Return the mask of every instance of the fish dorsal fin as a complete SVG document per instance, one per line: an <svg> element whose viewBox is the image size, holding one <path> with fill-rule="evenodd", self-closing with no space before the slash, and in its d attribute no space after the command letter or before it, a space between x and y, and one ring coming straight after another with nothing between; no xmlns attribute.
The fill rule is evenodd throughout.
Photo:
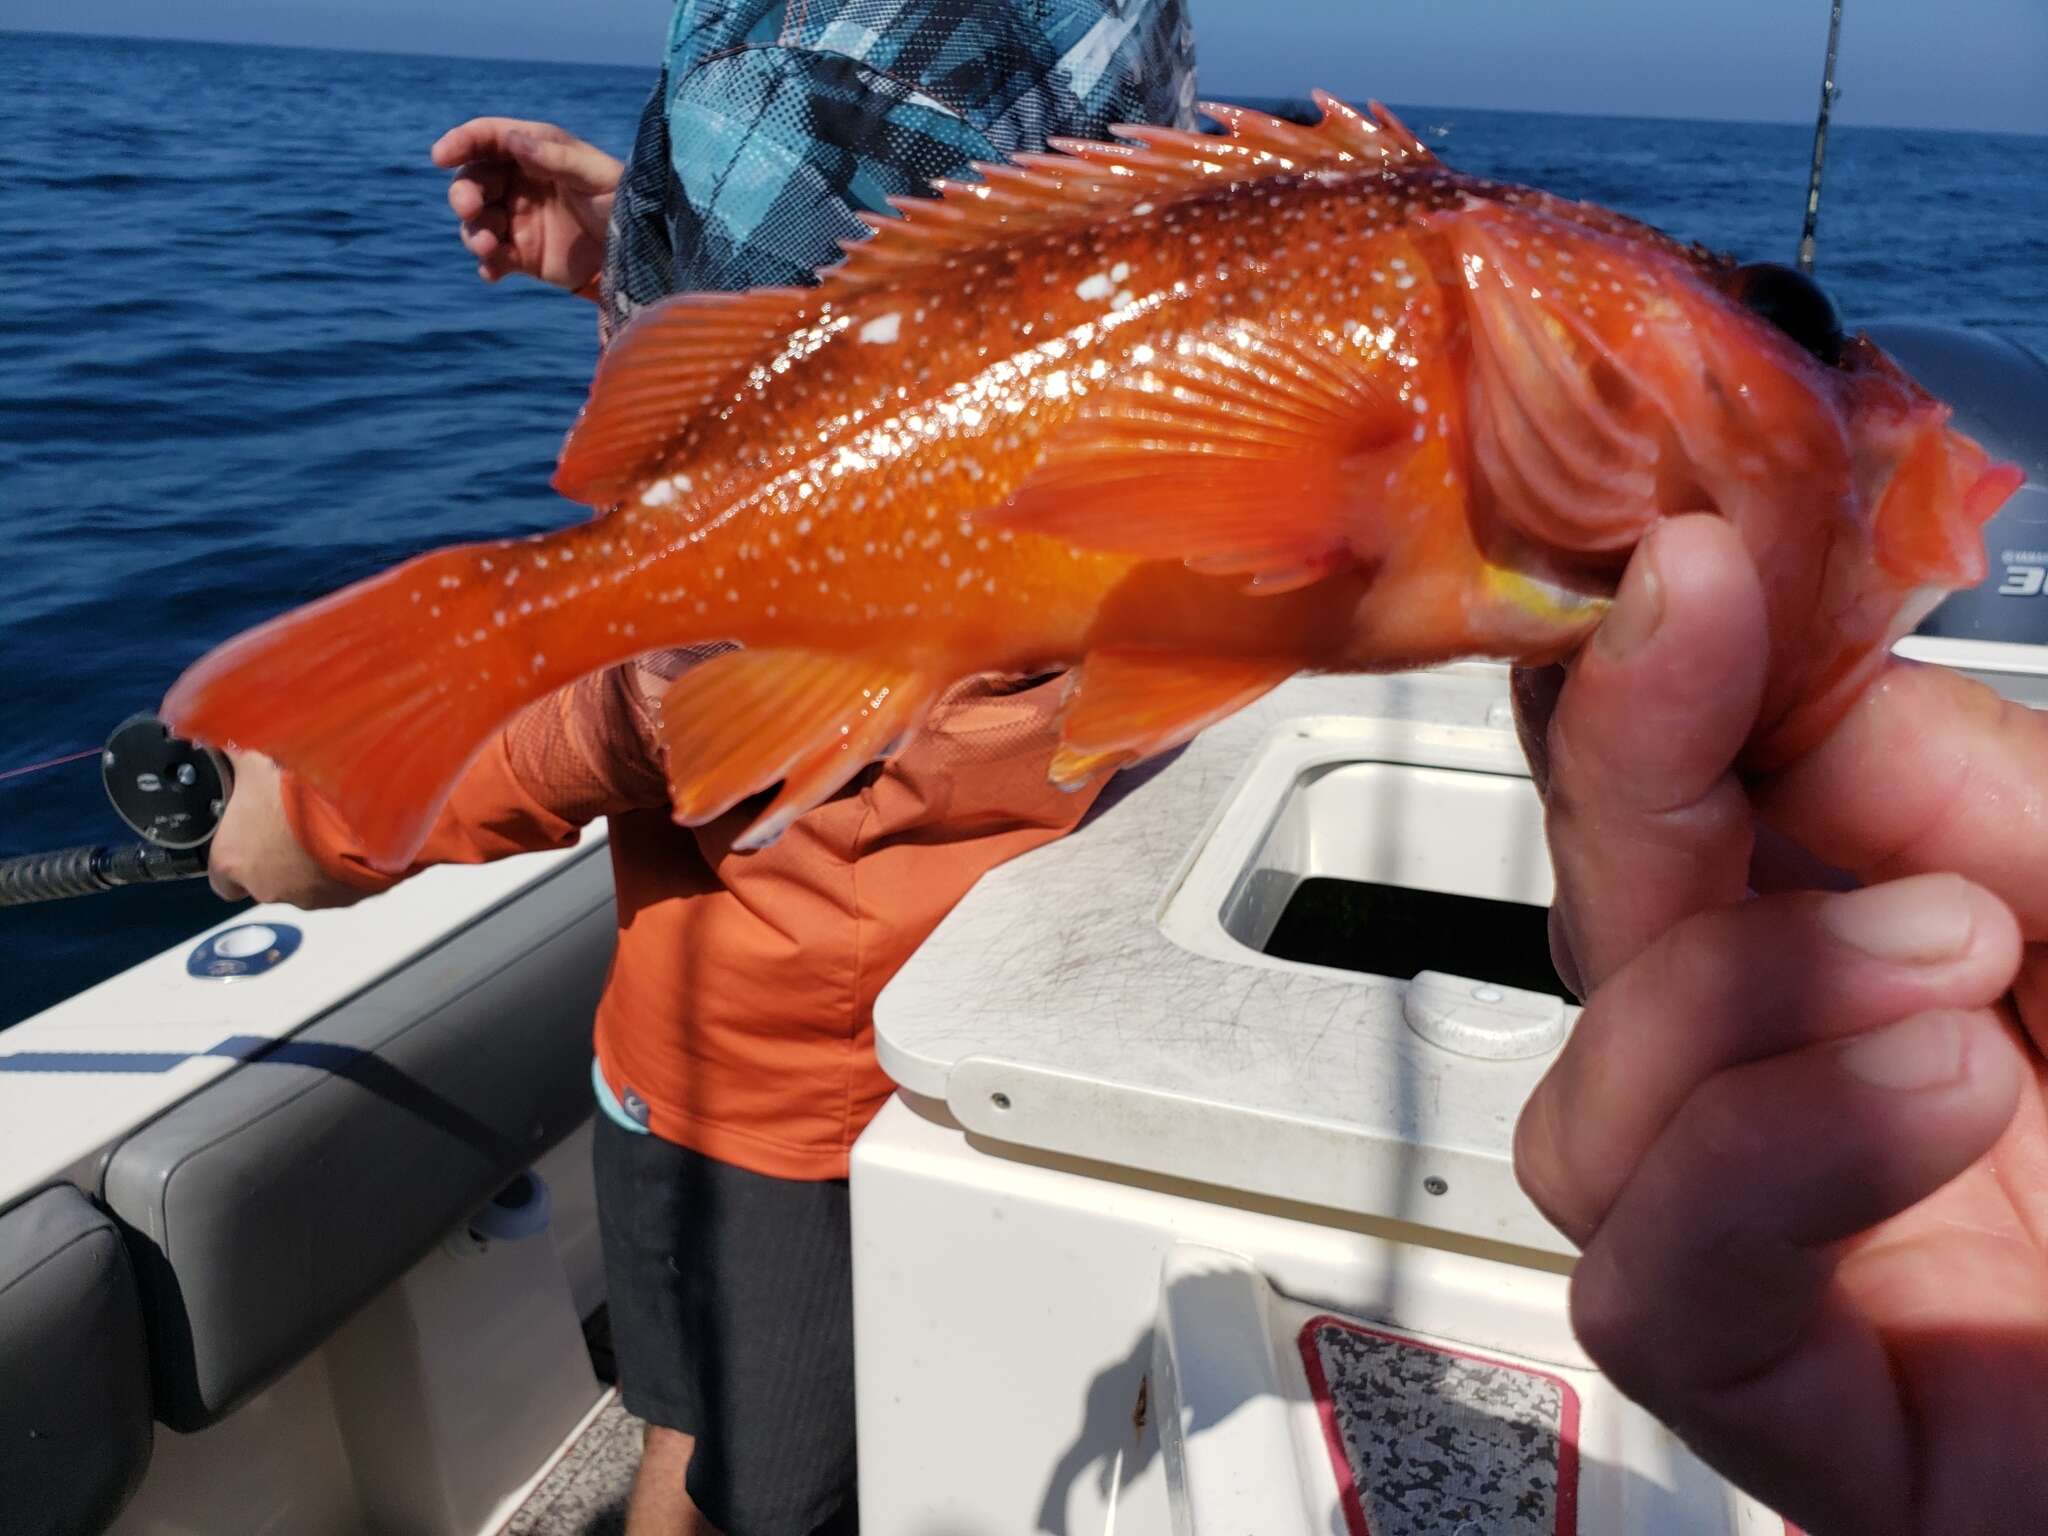
<svg viewBox="0 0 2048 1536"><path fill-rule="evenodd" d="M661 301L638 314L601 359L590 398L563 449L552 484L566 497L600 507L620 500L664 462L691 418L731 391L750 369L765 362L797 326L876 289L930 275L947 262L1036 235L1088 226L1229 185L1318 171L1423 169L1437 164L1431 152L1378 102L1363 113L1317 91L1321 120L1310 127L1230 105L1204 104L1203 111L1227 127L1223 136L1156 126L1117 126L1118 143L1053 138L1052 153L1022 153L1007 164L975 163L979 181L939 180L937 197L893 197L887 201L901 216L856 214L874 233L843 244L845 259L821 272L816 289L761 289L739 294L697 293Z"/></svg>
<svg viewBox="0 0 2048 1536"><path fill-rule="evenodd" d="M1319 91L1314 98L1323 115L1315 125L1301 125L1244 108L1204 102L1201 111L1225 125L1225 136L1149 125L1120 125L1110 130L1121 143L1053 137L1050 153L1021 153L1006 164L974 163L980 181L939 180L939 198L895 197L887 201L902 216L859 215L874 232L870 238L845 244L846 260L820 274L820 298L843 299L931 269L935 264L1029 236L1092 225L1121 214L1151 212L1154 205L1232 185L1318 171L1423 169L1437 164L1428 148L1376 101L1364 114Z"/></svg>
<svg viewBox="0 0 2048 1536"><path fill-rule="evenodd" d="M561 494L588 505L605 506L620 500L660 463L692 417L711 404L800 320L811 294L802 288L764 288L738 293L691 293L665 299L639 312L606 351L594 376L588 401L563 446L552 484Z"/></svg>

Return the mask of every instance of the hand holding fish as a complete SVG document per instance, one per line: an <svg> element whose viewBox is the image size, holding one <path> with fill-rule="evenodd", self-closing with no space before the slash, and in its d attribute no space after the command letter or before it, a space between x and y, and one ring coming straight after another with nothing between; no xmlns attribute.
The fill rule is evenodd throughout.
<svg viewBox="0 0 2048 1536"><path fill-rule="evenodd" d="M1596 1363L1724 1473L1818 1536L2035 1531L2048 1498L2048 1027L2048 720L1941 669L1891 664L1859 692L1831 733L1774 774L1743 780L1734 768L1765 692L1764 585L1725 522L1695 517L1668 523L1639 548L1607 623L1564 680L1524 673L1519 701L1532 763L1546 796L1558 883L1552 942L1588 1007L1517 1127L1517 1169L1536 1204L1585 1250L1571 1286L1574 1327ZM1782 874L1802 849L1821 876L1822 890Z"/></svg>
<svg viewBox="0 0 2048 1536"><path fill-rule="evenodd" d="M477 258L479 275L490 283L517 272L590 297L600 269L611 205L623 166L607 153L549 123L481 116L447 131L430 151L435 165L460 171L447 192L451 208L462 221L462 243Z"/></svg>

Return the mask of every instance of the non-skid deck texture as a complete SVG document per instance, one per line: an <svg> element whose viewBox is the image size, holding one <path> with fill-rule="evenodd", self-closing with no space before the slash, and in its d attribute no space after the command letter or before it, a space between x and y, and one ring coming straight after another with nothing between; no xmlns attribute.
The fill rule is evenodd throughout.
<svg viewBox="0 0 2048 1536"><path fill-rule="evenodd" d="M614 1397L504 1527L502 1536L622 1536L629 1492L640 1461L643 1425Z"/></svg>
<svg viewBox="0 0 2048 1536"><path fill-rule="evenodd" d="M1566 1536L1575 1531L1577 1400L1571 1386L1549 1374L1439 1348L1323 1316L1310 1322L1300 1333L1300 1348L1327 1437L1351 1536L1433 1536L1452 1531L1485 1531L1491 1536Z"/></svg>

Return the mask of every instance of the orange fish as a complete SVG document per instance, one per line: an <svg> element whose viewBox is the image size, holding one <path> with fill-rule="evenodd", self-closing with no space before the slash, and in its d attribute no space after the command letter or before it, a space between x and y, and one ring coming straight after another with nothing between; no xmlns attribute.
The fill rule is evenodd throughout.
<svg viewBox="0 0 2048 1536"><path fill-rule="evenodd" d="M1363 115L1322 95L1316 127L1210 106L1229 136L1129 127L1115 144L1068 141L898 204L812 288L679 296L640 314L603 357L553 484L601 514L557 533L435 551L248 632L201 660L175 684L162 712L182 735L264 751L330 801L382 868L403 867L467 763L518 708L584 674L648 650L725 639L743 646L682 674L662 702L675 817L698 824L779 783L741 846L759 846L917 728L931 699L968 675L1074 669L1052 776L1068 783L1171 747L1300 671L1384 671L1477 656L1532 662L1566 655L1597 624L1631 548L1660 517L1710 509L1734 522L1759 560L1770 597L1773 665L1756 754L1783 755L1811 737L1942 593L1983 577L1980 527L2022 479L1944 425L1949 413L1861 337L1820 359L1740 302L1732 265L1601 209L1453 173L1380 107Z"/></svg>

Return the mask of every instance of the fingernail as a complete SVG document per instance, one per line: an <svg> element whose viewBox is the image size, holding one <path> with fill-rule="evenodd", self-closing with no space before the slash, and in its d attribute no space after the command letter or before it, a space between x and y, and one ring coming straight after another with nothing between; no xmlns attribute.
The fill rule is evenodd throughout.
<svg viewBox="0 0 2048 1536"><path fill-rule="evenodd" d="M1610 660L1623 661L1640 651L1653 635L1663 616L1662 585L1656 569L1657 538L1654 532L1642 541L1629 565L1614 602L1595 634L1594 643Z"/></svg>
<svg viewBox="0 0 2048 1536"><path fill-rule="evenodd" d="M1919 1090L1953 1082L1961 1076L1964 1051L1962 1030L1955 1015L1943 1012L1909 1019L1847 1042L1837 1048L1839 1065L1852 1077L1870 1086L1897 1091Z"/></svg>
<svg viewBox="0 0 2048 1536"><path fill-rule="evenodd" d="M1974 915L1967 884L1960 875L1946 873L1917 876L1827 898L1819 909L1820 924L1837 939L1873 957L1894 963L1925 964L1954 959L1969 947L1974 933Z"/></svg>

